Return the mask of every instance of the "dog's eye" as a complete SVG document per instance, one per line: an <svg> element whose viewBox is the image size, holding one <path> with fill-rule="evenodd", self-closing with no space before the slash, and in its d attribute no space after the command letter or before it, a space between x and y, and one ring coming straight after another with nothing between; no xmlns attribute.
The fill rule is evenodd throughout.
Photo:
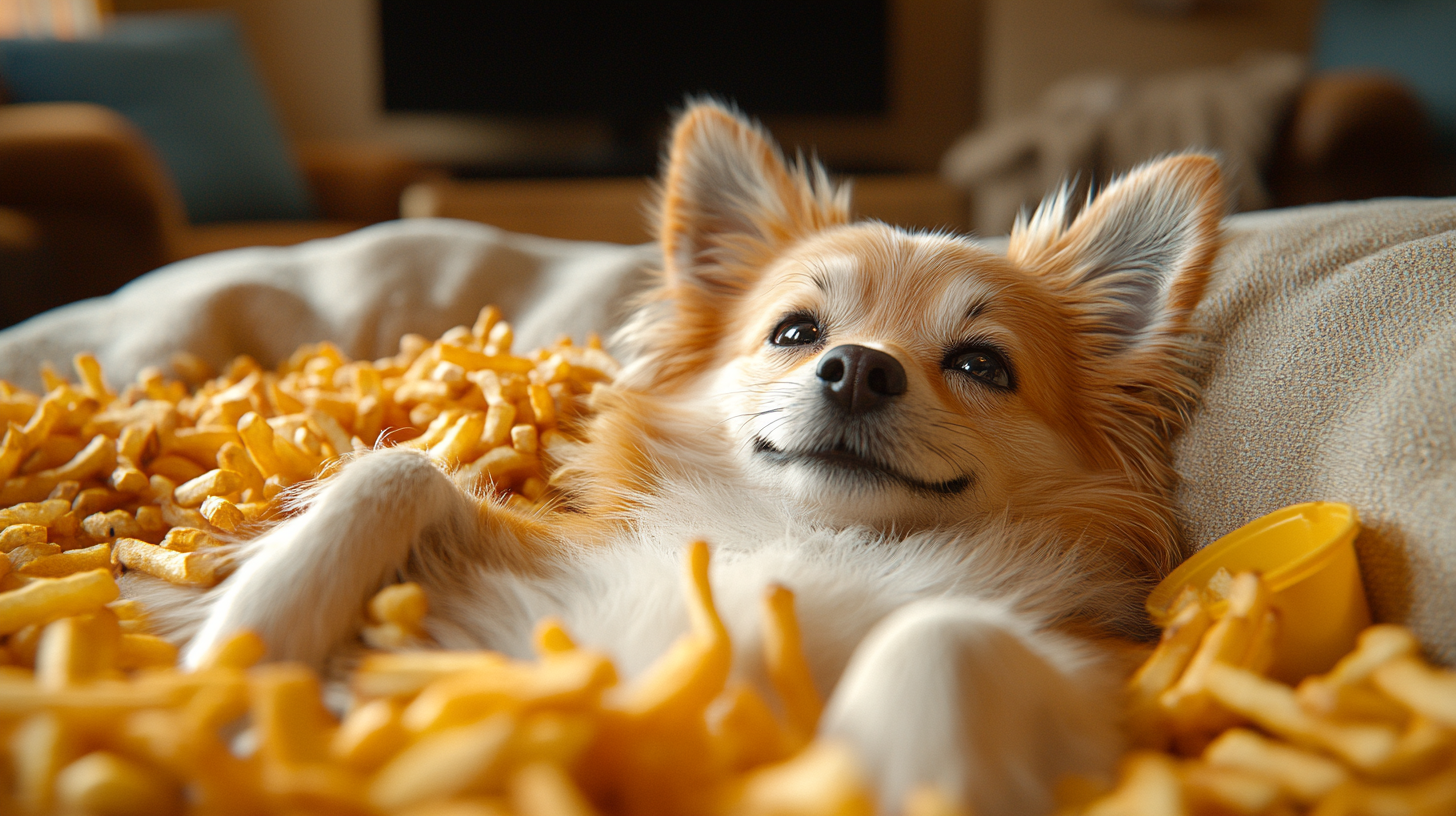
<svg viewBox="0 0 1456 816"><path fill-rule="evenodd" d="M790 316L781 322L775 329L771 337L771 344L778 346L797 346L814 344L818 342L821 336L821 330L817 321L811 316L803 314L796 314Z"/></svg>
<svg viewBox="0 0 1456 816"><path fill-rule="evenodd" d="M998 388L1007 389L1011 387L1010 371L1001 354L993 349L981 346L956 349L948 354L942 364L943 368L964 373L980 381Z"/></svg>

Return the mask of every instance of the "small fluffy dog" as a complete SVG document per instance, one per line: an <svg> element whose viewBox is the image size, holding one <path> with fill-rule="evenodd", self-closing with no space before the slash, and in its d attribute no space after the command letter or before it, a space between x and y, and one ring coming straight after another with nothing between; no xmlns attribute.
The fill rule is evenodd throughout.
<svg viewBox="0 0 1456 816"><path fill-rule="evenodd" d="M734 642L737 675L768 688L759 657L759 599L772 582L795 590L810 667L828 703L820 732L854 748L889 812L919 783L935 783L985 814L1046 812L1053 783L1064 772L1106 772L1120 753L1118 690L1128 659L1115 644L1145 631L1139 602L1176 555L1168 442L1194 395L1185 368L1188 323L1216 250L1224 199L1215 162L1196 154L1164 159L1121 178L1070 220L1066 194L1054 196L1016 228L1004 257L962 237L848 221L848 192L834 188L819 167L789 166L765 133L722 106L701 102L680 117L672 137L658 218L664 266L660 279L617 340L631 352L616 386L598 396L585 444L555 454L565 513L534 517L473 495L421 452L391 448L364 454L319 486L306 511L246 546L240 569L215 591L185 655L192 661L238 628L254 629L269 643L270 657L321 664L353 640L370 593L399 578L421 582L432 605L428 631L445 648L488 648L526 657L534 622L555 614L581 642L608 652L628 677L642 670L688 627L678 576L687 541L702 537L715 548L711 582Z"/></svg>

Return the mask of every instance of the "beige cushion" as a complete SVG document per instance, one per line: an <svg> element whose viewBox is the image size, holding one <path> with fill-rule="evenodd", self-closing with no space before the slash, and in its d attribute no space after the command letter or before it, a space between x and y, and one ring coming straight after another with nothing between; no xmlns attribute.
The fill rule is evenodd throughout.
<svg viewBox="0 0 1456 816"><path fill-rule="evenodd" d="M1456 231L1456 200L1371 202L1242 215L1229 219L1229 240L1198 318L1209 342L1199 364L1206 400L1176 447L1187 541L1193 548L1286 504L1315 499L1352 502L1368 526L1357 544L1376 614L1382 620L1409 621L1444 662L1456 662ZM570 326L579 338L588 330L607 331L622 316L657 255L651 246L628 247L513 235L469 222L413 219L293 247L243 250L199 257L143 277L110 297L74 304L0 333L0 377L37 387L39 362L50 359L64 366L78 350L97 350L114 382L129 380L145 364L164 364L173 351L189 348L218 366L242 352L273 366L301 343L331 338L353 357L389 354L405 330L436 336L494 300L515 317L519 347L532 348Z"/></svg>
<svg viewBox="0 0 1456 816"><path fill-rule="evenodd" d="M1210 342L1199 363L1204 402L1175 448L1184 481L1179 491L1188 543L1196 548L1259 516L1289 504L1315 499L1353 503L1365 524L1356 546L1376 619L1409 622L1442 662L1456 662L1456 230L1456 200L1389 200L1296 209L1234 217L1212 286L1196 315Z"/></svg>

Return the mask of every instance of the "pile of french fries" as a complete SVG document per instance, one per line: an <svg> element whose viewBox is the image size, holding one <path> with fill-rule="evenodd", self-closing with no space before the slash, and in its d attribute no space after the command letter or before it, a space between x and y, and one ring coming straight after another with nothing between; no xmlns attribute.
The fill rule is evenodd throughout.
<svg viewBox="0 0 1456 816"><path fill-rule="evenodd" d="M31 814L407 814L411 816L583 816L592 813L869 816L870 794L844 748L810 741L822 706L802 654L791 593L775 588L765 599L765 656L781 713L749 686L727 684L732 648L707 582L708 547L697 542L685 560L691 630L635 682L621 685L610 659L575 644L561 626L548 620L538 627L536 661L514 661L491 652L368 652L348 679L349 703L341 719L328 710L317 674L297 664L255 665L265 650L257 637L245 632L226 642L190 673L149 659L140 670L128 658L121 624L137 619L104 569L46 583L48 615L66 615L44 626L30 668L0 668L0 730L5 773L0 774L0 811ZM401 584L384 589L368 604L372 625L417 633L427 605L417 585ZM913 816L951 816L958 811L945 798L923 790L906 807Z"/></svg>
<svg viewBox="0 0 1456 816"><path fill-rule="evenodd" d="M226 643L193 672L178 669L176 647L150 632L145 608L123 596L116 577L132 570L184 585L211 587L231 570L229 543L290 512L288 489L329 473L346 453L393 443L421 448L454 469L460 479L524 508L551 511L551 447L578 436L595 385L612 380L618 368L595 339L580 347L565 341L523 357L512 353L512 328L488 307L472 327L457 327L435 341L407 335L393 358L351 362L329 343L303 347L274 372L243 356L218 376L193 356L172 361L180 380L150 369L119 393L108 386L94 357L76 357L76 383L47 368L43 396L0 382L0 589L0 812L26 814L405 814L412 816L713 813L722 816L868 816L874 799L844 748L812 739L822 704L806 670L790 592L777 588L764 599L766 658L777 699L727 682L732 649L706 583L707 547L697 543L686 560L691 631L634 683L622 684L606 656L576 646L560 625L544 621L537 633L538 660L523 663L488 652L388 651L426 643L427 598L413 583L387 587L370 601L361 641L371 649L334 694L301 665L257 665L265 646L247 632ZM1117 782L1069 777L1058 793L1065 816L1129 814L1456 814L1456 675L1426 665L1407 630L1376 625L1332 672L1291 688L1265 677L1279 625L1264 584L1250 573L1181 596L1161 643L1129 683L1127 719L1139 747L1126 756ZM903 803L908 816L955 816L966 811L931 788ZM1213 598L1226 599L1228 611L1214 619Z"/></svg>
<svg viewBox="0 0 1456 816"><path fill-rule="evenodd" d="M0 381L0 422L7 426L0 444L0 508L0 591L19 589L30 581L119 565L185 585L212 586L227 575L225 541L279 515L285 490L325 473L344 454L382 444L415 445L457 469L458 479L492 488L513 503L538 507L550 501L544 452L567 435L594 385L612 379L618 367L595 338L581 348L563 340L528 357L512 354L512 328L494 308L486 308L472 327L457 327L433 343L414 334L404 337L396 356L373 361L349 361L330 343L304 346L276 371L265 371L249 357L240 357L216 378L199 359L184 355L173 361L184 380L167 380L159 369L148 370L119 394L109 387L94 356L81 354L74 361L78 382L73 384L48 367L43 373L47 393L38 396Z"/></svg>
<svg viewBox="0 0 1456 816"><path fill-rule="evenodd" d="M1080 816L1197 816L1314 814L1318 816L1435 816L1456 814L1456 673L1433 667L1422 659L1418 642L1405 627L1372 625L1361 634L1357 647L1326 674L1308 677L1293 688L1263 675L1273 661L1278 625L1268 588L1255 573L1244 573L1204 590L1184 589L1158 647L1128 683L1127 721L1140 748L1124 757L1117 786L1108 792L1095 779L1064 780L1062 813ZM1216 619L1209 612L1210 600L1227 600L1227 610Z"/></svg>
<svg viewBox="0 0 1456 816"><path fill-rule="evenodd" d="M348 678L348 703L335 718L315 673L296 665L256 665L265 647L249 633L233 638L194 671L179 671L175 646L149 632L145 609L122 596L116 576L134 570L181 584L211 586L227 574L229 542L288 512L287 488L327 474L343 454L390 443L419 447L454 469L458 478L538 511L551 507L549 447L573 434L594 386L613 378L618 368L594 338L581 347L565 341L526 357L511 353L511 327L488 307L472 327L458 327L434 342L407 335L396 357L349 362L329 343L305 347L274 372L241 357L218 377L194 357L173 360L181 381L148 370L119 394L108 387L93 356L75 358L76 384L47 369L43 396L0 383L0 415L9 425L0 450L0 780L0 812L128 814L586 814L590 813L869 814L870 797L845 750L810 742L821 704L800 649L791 594L780 589L768 595L766 656L781 699L777 710L749 687L726 687L732 648L708 593L706 546L696 544L688 561L693 631L636 683L621 686L606 656L576 647L558 625L541 626L537 662L516 662L488 652L370 652ZM384 650L429 641L422 624L428 605L418 586L385 587L368 605L364 644ZM958 813L946 797L924 790L906 804L916 816Z"/></svg>

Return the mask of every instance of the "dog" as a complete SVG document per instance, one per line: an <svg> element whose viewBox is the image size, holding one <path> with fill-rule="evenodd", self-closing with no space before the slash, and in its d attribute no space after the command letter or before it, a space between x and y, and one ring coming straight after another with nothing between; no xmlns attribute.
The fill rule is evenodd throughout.
<svg viewBox="0 0 1456 816"><path fill-rule="evenodd" d="M677 577L687 541L701 537L713 546L713 590L736 645L734 675L768 689L760 655L759 598L775 582L794 590L813 679L828 699L819 734L851 746L888 813L915 787L930 782L984 814L1044 813L1062 773L1107 773L1121 752L1118 694L1130 661L1124 644L1147 634L1139 602L1177 554L1169 444L1196 396L1185 369L1195 342L1189 323L1217 249L1225 199L1215 161L1185 154L1146 165L1115 181L1074 215L1065 189L1018 223L1004 255L962 236L850 221L848 196L814 163L789 163L764 131L724 105L699 101L680 115L671 133L657 219L664 264L655 284L614 341L627 360L613 386L596 391L586 441L552 451L563 512L537 516L466 490L421 451L392 448L363 453L315 488L304 511L241 547L239 569L189 613L199 618L183 659L193 664L232 632L252 628L268 643L269 657L323 665L356 637L366 598L392 580L418 580L431 602L428 632L444 648L487 648L527 657L534 622L555 614L581 642L609 653L626 676L636 675L688 627Z"/></svg>

